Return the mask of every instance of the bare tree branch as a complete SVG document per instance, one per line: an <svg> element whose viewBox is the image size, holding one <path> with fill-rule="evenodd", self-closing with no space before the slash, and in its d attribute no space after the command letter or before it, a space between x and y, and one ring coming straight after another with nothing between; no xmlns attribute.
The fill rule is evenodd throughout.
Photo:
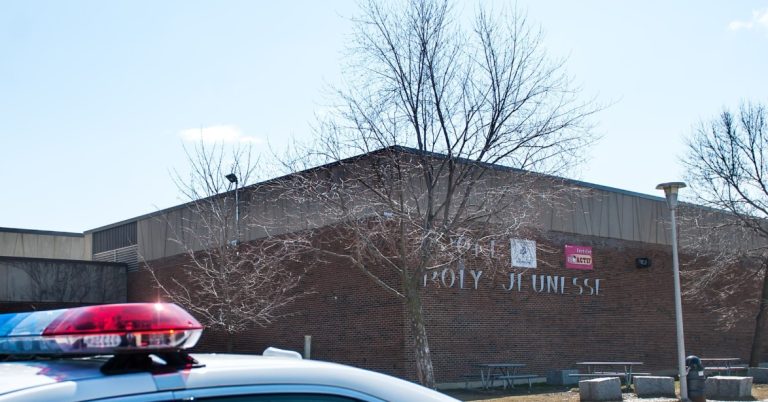
<svg viewBox="0 0 768 402"><path fill-rule="evenodd" d="M686 251L696 257L695 262L704 268L689 271L690 285L687 294L701 298L715 311L719 312L725 328L755 309L746 307L758 306L750 362L751 367L758 365L768 325L768 275L768 195L766 179L768 164L764 154L768 139L768 129L765 106L757 104L743 104L737 117L726 110L710 122L701 122L688 140L688 153L683 161L687 168L687 178L698 202L714 210L689 211L685 219L686 234L681 240L687 243Z"/></svg>
<svg viewBox="0 0 768 402"><path fill-rule="evenodd" d="M226 332L228 338L228 348L231 352L233 335L257 325L265 326L290 313L288 306L308 292L298 290L301 274L287 268L301 260L301 253L307 248L300 232L271 237L269 229L282 226L282 222L273 222L254 212L259 210L259 205L253 204L251 195L260 189L248 182L258 166L251 158L251 148L238 147L226 152L222 144L209 145L201 141L192 150L186 149L191 171L189 178L183 178L177 174L174 179L181 193L190 200L185 206L185 217L181 223L165 222L170 231L170 240L179 245L186 258L177 271L169 272L151 266L147 266L157 286L166 297L190 310L205 326ZM267 233L256 240L241 242L241 233ZM224 177L231 173L236 174L240 188L235 187ZM235 220L239 209L239 223ZM166 214L159 219L169 219Z"/></svg>
<svg viewBox="0 0 768 402"><path fill-rule="evenodd" d="M292 156L284 159L284 165L297 175L281 195L293 203L313 205L318 220L308 226L319 227L330 221L333 241L313 238L312 247L363 270L372 280L403 300L414 339L419 382L434 387L434 377L420 295L424 275L466 257L467 250L457 246L462 239L509 235L534 222L538 206L556 201L568 184L552 177L526 172L561 173L580 160L583 150L596 139L589 132L589 117L600 109L590 101L582 102L563 70L563 62L552 62L545 56L539 32L531 29L522 13L491 13L481 9L471 29L462 29L448 0L381 2L371 0L362 4L362 15L357 18L344 86L335 91L339 105L319 122L318 143L293 151ZM515 169L501 169L496 165L505 165Z"/></svg>

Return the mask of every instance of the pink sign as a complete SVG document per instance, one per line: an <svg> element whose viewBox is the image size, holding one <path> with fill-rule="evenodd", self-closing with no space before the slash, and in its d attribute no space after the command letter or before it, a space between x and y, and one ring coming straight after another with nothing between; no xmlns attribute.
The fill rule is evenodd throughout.
<svg viewBox="0 0 768 402"><path fill-rule="evenodd" d="M593 270L592 247L586 246L581 246L569 245L565 244L565 267L569 269L588 270Z"/></svg>

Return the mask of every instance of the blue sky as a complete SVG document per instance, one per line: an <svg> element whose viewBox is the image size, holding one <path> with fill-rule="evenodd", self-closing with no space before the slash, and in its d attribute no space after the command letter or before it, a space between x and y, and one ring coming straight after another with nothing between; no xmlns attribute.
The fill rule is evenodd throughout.
<svg viewBox="0 0 768 402"><path fill-rule="evenodd" d="M0 2L0 227L80 232L181 203L170 172L185 169L184 134L204 132L232 142L251 142L256 149L281 148L290 137L307 138L316 110L326 102L325 88L338 82L342 56L351 27L348 19L358 11L353 0L295 1L72 1L6 0ZM567 57L566 69L583 90L583 95L612 105L595 117L596 129L603 139L589 151L588 162L570 176L590 182L658 196L655 184L683 178L678 158L684 153L684 138L698 121L712 118L725 107L737 108L742 99L768 103L768 1L706 1L518 0L518 6L527 10L530 22L541 25L550 57ZM458 2L458 8L471 15L477 2Z"/></svg>

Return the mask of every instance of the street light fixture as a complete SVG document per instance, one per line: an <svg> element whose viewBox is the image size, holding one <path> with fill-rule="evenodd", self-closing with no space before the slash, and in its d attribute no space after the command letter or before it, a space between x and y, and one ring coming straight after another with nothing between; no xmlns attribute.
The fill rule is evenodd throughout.
<svg viewBox="0 0 768 402"><path fill-rule="evenodd" d="M225 176L228 181L235 184L235 212L236 234L234 242L233 240L233 245L237 245L239 242L240 235L239 237L239 207L238 192L239 182L238 178L235 173L230 173Z"/></svg>
<svg viewBox="0 0 768 402"><path fill-rule="evenodd" d="M671 218L671 234L673 258L675 305L676 331L677 335L678 368L680 379L680 392L681 400L688 400L688 395L685 362L685 353L683 323L680 280L679 269L677 233L676 226L676 210L678 203L678 190L687 186L682 182L670 182L657 185L656 190L664 190Z"/></svg>

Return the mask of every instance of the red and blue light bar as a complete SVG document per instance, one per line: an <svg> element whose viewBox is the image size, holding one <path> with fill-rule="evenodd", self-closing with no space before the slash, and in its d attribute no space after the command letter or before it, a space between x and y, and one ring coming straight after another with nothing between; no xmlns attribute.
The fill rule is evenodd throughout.
<svg viewBox="0 0 768 402"><path fill-rule="evenodd" d="M0 314L0 354L33 354L37 355L86 354L106 354L168 351L192 348L199 340L203 326L187 312L175 304L163 303L132 303L91 306L67 309L6 314Z"/></svg>

